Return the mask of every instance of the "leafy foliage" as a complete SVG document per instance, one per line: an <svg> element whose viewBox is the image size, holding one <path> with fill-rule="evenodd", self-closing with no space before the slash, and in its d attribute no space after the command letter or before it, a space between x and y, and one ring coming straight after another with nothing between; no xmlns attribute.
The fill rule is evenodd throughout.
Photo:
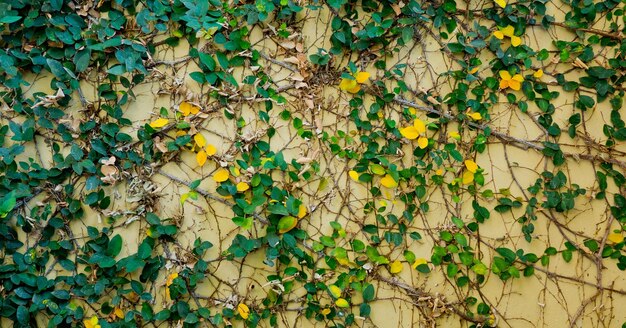
<svg viewBox="0 0 626 328"><path fill-rule="evenodd" d="M626 128L622 115L626 40L618 22L625 14L619 2L566 1L563 19L552 16L553 4L543 0L462 5L454 1L291 0L221 1L129 1L9 0L1 3L0 62L1 104L0 153L0 318L21 327L46 322L48 326L125 327L156 325L229 326L241 321L250 326L280 326L279 316L298 304L297 312L310 321L334 327L356 326L381 314L374 311L383 285L402 292L421 313L421 323L435 324L442 314L454 316L474 327L494 326L506 318L480 289L493 275L506 284L541 274L554 277L550 263L559 254L566 264L576 259L626 271L623 230L626 223L624 143ZM157 174L185 188L173 204L202 208L201 200L225 206L235 229L222 249L223 240L205 240L197 235L184 247L188 230L177 216L162 214ZM262 296L252 297L240 289L226 295L205 292L223 262L242 267L260 256L265 274ZM546 161L532 168L528 185L507 157L511 188L499 188L487 158L495 147L512 147L541 154ZM411 81L407 74L416 64L402 55L424 45L426 38L449 63L430 86ZM608 209L602 232L577 231L567 226L585 202L603 203ZM154 80L161 83L157 94L169 94L176 103L155 109L139 124L130 109ZM327 15L330 34L303 51L302 21L306 14ZM517 137L497 125L504 107L536 125L541 137ZM439 273L455 291L456 301L402 281L412 274L425 277ZM188 182L166 172L163 167L190 155L203 177ZM575 183L566 168L581 160L592 167L594 181L589 187ZM513 216L520 231L502 231L495 241L482 235L497 218ZM529 35L558 29L575 37L546 45L528 43ZM290 156L280 131L287 126L306 151L298 158ZM235 136L228 150L212 136L227 128L211 120L216 117L232 123ZM344 101L332 106L301 92L332 89ZM336 216L323 215L323 230L312 225L320 210L344 196ZM587 126L596 112L609 119L601 124L602 140L591 138ZM426 218L437 204L430 197L440 191L442 225L430 226ZM348 127L328 129L316 116L322 107ZM340 191L340 184L367 194L362 204L352 205ZM547 222L556 226L565 241L557 244L536 229ZM258 34L280 45L282 59L265 52ZM50 94L29 91L39 76L48 76ZM140 225L141 237L131 246L122 231L132 225ZM134 205L122 211L115 206L121 185ZM159 57L161 50L188 48L188 52L173 61ZM183 64L192 69L185 81L162 72L177 72ZM277 66L290 72L289 85L271 70ZM564 97L571 97L571 116L562 118ZM43 159L37 147L44 142L51 156ZM591 28L601 17L608 23L605 30ZM86 90L89 82L95 83L93 99ZM591 284L604 291L601 280ZM248 116L241 104L253 109ZM573 326L581 313L570 319Z"/></svg>

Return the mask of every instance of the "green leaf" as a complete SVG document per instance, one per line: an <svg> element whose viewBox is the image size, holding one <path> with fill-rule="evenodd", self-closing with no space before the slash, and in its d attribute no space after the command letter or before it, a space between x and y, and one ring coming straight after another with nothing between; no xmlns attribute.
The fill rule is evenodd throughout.
<svg viewBox="0 0 626 328"><path fill-rule="evenodd" d="M16 204L16 198L15 194L16 194L15 190L14 190L9 193L5 195L1 200L0 198L0 218L5 218L8 214L10 212L15 208Z"/></svg>
<svg viewBox="0 0 626 328"><path fill-rule="evenodd" d="M279 221L277 226L279 234L280 233L285 233L291 230L296 226L298 222L297 218L296 218L292 216L283 216Z"/></svg>
<svg viewBox="0 0 626 328"><path fill-rule="evenodd" d="M487 274L488 270L487 266L485 264L481 263L478 263L473 266L472 265L472 269L476 274L483 275Z"/></svg>
<svg viewBox="0 0 626 328"><path fill-rule="evenodd" d="M108 256L104 255L100 253L95 253L97 254L92 255L90 259L89 258L89 263L93 264L97 264L99 267L104 268L108 268L114 266L117 262L112 258Z"/></svg>
<svg viewBox="0 0 626 328"><path fill-rule="evenodd" d="M364 288L363 293L363 300L366 302L370 302L374 299L375 293L375 289L373 285L371 284L369 284Z"/></svg>
<svg viewBox="0 0 626 328"><path fill-rule="evenodd" d="M601 79L607 79L612 76L616 74L616 71L612 69L607 69L603 67L599 66L593 66L595 67L590 67L587 71L587 73L591 76Z"/></svg>
<svg viewBox="0 0 626 328"><path fill-rule="evenodd" d="M64 300L69 300L71 296L70 297L70 293L66 290L56 290L51 293L55 298L56 298Z"/></svg>
<svg viewBox="0 0 626 328"><path fill-rule="evenodd" d="M117 235L116 235L110 240L107 251L107 255L108 255L114 258L115 257L120 253L122 246L122 242L123 242L122 238L119 234Z"/></svg>
<svg viewBox="0 0 626 328"><path fill-rule="evenodd" d="M8 15L0 18L0 23L8 24L19 21L22 17L20 16L12 16Z"/></svg>
<svg viewBox="0 0 626 328"><path fill-rule="evenodd" d="M287 209L284 205L277 203L270 205L267 208L267 209L270 213L275 214L286 216L290 214L289 213Z"/></svg>
<svg viewBox="0 0 626 328"><path fill-rule="evenodd" d="M154 316L154 320L159 321L167 320L170 316L171 312L169 311L171 310L165 309L159 312Z"/></svg>
<svg viewBox="0 0 626 328"><path fill-rule="evenodd" d="M595 252L599 249L599 246L596 240L592 239L588 239L590 240L585 241L584 244L590 251Z"/></svg>
<svg viewBox="0 0 626 328"><path fill-rule="evenodd" d="M227 57L224 53L218 51L217 53L216 51L216 56L218 60L219 64L222 68L222 69L227 70L229 67L229 61Z"/></svg>
<svg viewBox="0 0 626 328"><path fill-rule="evenodd" d="M516 257L516 253L511 250L507 248L497 248L496 251L499 254L507 260L507 262L511 263L515 261Z"/></svg>
<svg viewBox="0 0 626 328"><path fill-rule="evenodd" d="M360 309L359 312L360 316L365 317L366 317L370 316L371 310L370 304L364 303L360 305Z"/></svg>
<svg viewBox="0 0 626 328"><path fill-rule="evenodd" d="M454 53L460 53L464 51L465 47L465 46L459 43L450 43L447 45L450 51Z"/></svg>
<svg viewBox="0 0 626 328"><path fill-rule="evenodd" d="M329 6L330 6L335 9L339 9L348 1L344 0L328 0L327 2Z"/></svg>
<svg viewBox="0 0 626 328"><path fill-rule="evenodd" d="M117 75L117 76L122 75L127 72L123 65L115 65L108 70L106 71L110 74Z"/></svg>
<svg viewBox="0 0 626 328"><path fill-rule="evenodd" d="M204 84L206 81L205 74L202 72L193 72L189 74L192 79L200 84Z"/></svg>
<svg viewBox="0 0 626 328"><path fill-rule="evenodd" d="M236 225L244 229L249 229L252 227L253 223L253 217L249 216L251 217L234 217L232 220Z"/></svg>
<svg viewBox="0 0 626 328"><path fill-rule="evenodd" d="M568 250L565 250L562 252L562 256L565 261L569 263L572 259L572 255L573 255L572 251Z"/></svg>
<svg viewBox="0 0 626 328"><path fill-rule="evenodd" d="M16 316L18 322L22 324L26 324L29 322L30 316L30 315L27 308L25 306L21 305L17 308Z"/></svg>
<svg viewBox="0 0 626 328"><path fill-rule="evenodd" d="M459 270L457 265L454 263L449 263L446 270L446 273L449 278L453 278L457 274Z"/></svg>
<svg viewBox="0 0 626 328"><path fill-rule="evenodd" d="M209 71L215 71L216 67L216 63L212 56L209 54L200 52L199 55L200 63L204 65L208 68Z"/></svg>
<svg viewBox="0 0 626 328"><path fill-rule="evenodd" d="M85 71L88 67L89 63L90 63L91 51L89 48L87 48L80 51L78 51L74 57L74 63L76 67L76 71L81 72Z"/></svg>
<svg viewBox="0 0 626 328"><path fill-rule="evenodd" d="M578 89L579 84L576 82L570 81L563 83L563 87L564 91L573 91L577 89Z"/></svg>
<svg viewBox="0 0 626 328"><path fill-rule="evenodd" d="M48 66L51 72L52 73L57 77L61 79L65 78L67 74L64 67L63 66L59 61L52 59L48 58L47 61Z"/></svg>
<svg viewBox="0 0 626 328"><path fill-rule="evenodd" d="M57 11L61 10L64 1L62 0L50 0L50 5L53 10Z"/></svg>

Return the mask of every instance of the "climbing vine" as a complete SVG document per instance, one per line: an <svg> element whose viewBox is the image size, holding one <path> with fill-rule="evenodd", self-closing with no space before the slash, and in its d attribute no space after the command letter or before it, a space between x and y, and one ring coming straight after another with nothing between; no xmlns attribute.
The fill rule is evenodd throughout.
<svg viewBox="0 0 626 328"><path fill-rule="evenodd" d="M626 316L618 307L626 295L624 235L626 224L626 125L622 117L626 60L624 9L622 2L563 1L271 0L239 1L201 0L6 0L0 3L0 228L0 326L33 327L152 327L293 326L308 324L333 327L450 326L472 327L577 326L624 325Z"/></svg>

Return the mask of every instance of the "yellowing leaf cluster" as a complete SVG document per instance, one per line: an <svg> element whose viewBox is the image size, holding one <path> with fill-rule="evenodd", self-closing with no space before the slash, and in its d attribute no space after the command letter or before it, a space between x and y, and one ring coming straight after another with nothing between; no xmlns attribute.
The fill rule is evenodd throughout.
<svg viewBox="0 0 626 328"><path fill-rule="evenodd" d="M360 85L364 83L369 79L370 75L368 72L358 72L355 74L353 74L354 79L347 78L343 78L339 84L339 88L344 91L351 93L358 93L362 87Z"/></svg>

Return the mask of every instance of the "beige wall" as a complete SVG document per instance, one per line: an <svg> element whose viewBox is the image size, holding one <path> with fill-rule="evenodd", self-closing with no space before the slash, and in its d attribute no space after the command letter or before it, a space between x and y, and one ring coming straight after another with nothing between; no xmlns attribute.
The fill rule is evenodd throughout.
<svg viewBox="0 0 626 328"><path fill-rule="evenodd" d="M493 274L478 290L458 289L445 275L445 268L431 266L433 271L426 275L413 270L405 262L403 271L394 278L384 266L377 272L385 282L377 283L377 300L372 305L372 316L358 325L364 327L464 327L469 326L440 302L456 303L469 295L483 298L493 306L499 327L618 327L625 321L626 279L613 260L602 260L600 266L576 253L569 264L559 256L552 257L548 267L538 266L535 276L503 282ZM374 216L363 214L362 207L371 198L365 186L348 179L347 174L354 164L331 155L319 139L301 140L290 123L277 117L283 107L304 121L306 128L331 133L337 130L356 133L355 127L346 116L349 111L347 103L352 96L337 89L338 78L329 78L334 72L311 72L312 66L301 61L302 71L289 71L277 62L297 66L299 57L305 59L319 47L329 48L329 12L306 11L302 13L302 31L295 31L292 41L278 44L256 27L251 30L251 38L258 41L256 47L273 60L264 62L264 69L280 86L297 85L286 92L287 104L274 108L271 123L278 133L272 140L272 150L284 149L286 160L314 155L321 168L310 182L293 186L312 212L299 225L315 238L332 232L329 221L336 220L346 227L348 237L367 238L360 230L361 224L374 222ZM208 256L213 259L226 250L237 233L253 236L264 234L260 223L250 231L243 231L231 222L232 210L218 202L201 197L181 205L178 199L188 188L172 180L172 176L187 182L203 178L200 188L212 193L217 185L210 178L217 166L216 160L199 169L193 153L187 151L165 163L155 163L156 170L130 171L114 186L105 188L113 200L111 208L101 213L85 208L89 214L83 221L74 222L72 228L76 237L86 235L86 225L105 226L114 216L116 229L125 239L122 256L136 251L136 241L145 235L146 223L139 218L147 210L178 222L181 232L177 245L161 251L172 260L167 264L170 272L181 270L183 264L190 259L187 253L196 237L215 243ZM472 236L470 243L482 253L482 261L490 265L494 247L510 247L541 255L549 244L561 250L566 237L581 245L585 236L600 239L608 230L620 227L609 214L607 202L594 199L589 194L576 200L576 209L567 214L539 215L533 243L526 243L517 220L524 208L503 214L492 211L492 217L480 227L480 235ZM198 67L193 62L158 65L147 82L133 89L137 97L125 110L125 116L136 123L127 132L134 136L138 127L157 118L161 106L172 112L185 99L200 103L207 113L197 120L197 129L216 147L218 160L228 164L237 154L233 145L237 138L235 122L224 118L221 110L209 111L214 102L188 75ZM544 169L552 170L552 165L536 149L525 150L491 137L487 150L475 159L485 171L485 189L509 191L512 196L525 199L526 190ZM242 263L223 261L213 262L214 272L199 290L202 295L225 299L243 297L250 306L260 303L271 287L265 277L275 270L262 264L263 252L256 252ZM425 89L444 96L453 85L439 74L457 66L425 30L423 39L413 47L406 47L386 58L389 67L397 63L406 63L404 81L415 90ZM409 249L419 257L430 259L431 248L438 238L438 232L451 226L451 216L456 215L468 223L472 219L471 195L464 193L459 203L453 203L447 189L432 187L429 191L430 212L416 218L412 225L425 239L409 242ZM524 114L500 95L500 104L493 108L491 126L500 133L539 143L546 138L535 122L537 107ZM572 156L562 168L569 181L589 190L599 190L594 177L598 163ZM232 110L246 120L243 136L262 135L268 126L259 120L255 110L263 104L239 101L231 104ZM543 47L553 50L550 42L555 36L572 41L577 36L562 29L529 28L523 43L537 49ZM585 113L586 126L580 131L599 143L605 141L601 126L609 120L606 102ZM288 297L292 302L280 316L284 327L314 326L296 310L301 306L297 298L306 293L301 285ZM563 123L574 111L573 94L561 93L554 118ZM23 158L39 156L44 165L50 165L50 150L44 138L39 137ZM174 49L163 47L154 60L175 60L187 55L190 45L183 43ZM386 190L387 212L402 213L404 206L395 193L409 186L400 185L397 190ZM560 138L565 152L582 155L587 151L581 137L571 141L565 134ZM53 93L49 88L49 76L32 76L33 91ZM546 73L542 80L551 84L554 73L571 68L570 64L552 64L543 68ZM391 159L398 165L411 165L411 144L403 148L406 155ZM82 88L88 101L96 101L93 81L85 81ZM404 260L401 249L380 248L389 259ZM154 310L166 305L162 284L153 287L159 298ZM384 117L398 119L401 105L385 108ZM67 120L87 120L76 103ZM362 63L373 79L382 78L382 72L375 69L371 63ZM337 57L333 66L342 67L358 57ZM486 57L478 75L484 78L492 74ZM428 293L418 300L407 293L407 287ZM461 168L458 163L444 177L451 181ZM244 87L232 93L244 97L255 92ZM466 142L476 136L468 130L463 137ZM381 58L379 50L371 49L371 56ZM580 73L574 70L567 75L571 79ZM247 74L235 71L238 81ZM418 111L418 117L431 122L423 113ZM482 203L491 209L496 201ZM609 182L609 191L620 192ZM30 206L36 206L41 199L32 200ZM465 146L463 156L472 156ZM164 271L160 280L163 284L167 275ZM407 96L421 105L428 105ZM81 190L84 180L76 186ZM429 137L439 138L430 131ZM617 148L626 152L623 144Z"/></svg>

